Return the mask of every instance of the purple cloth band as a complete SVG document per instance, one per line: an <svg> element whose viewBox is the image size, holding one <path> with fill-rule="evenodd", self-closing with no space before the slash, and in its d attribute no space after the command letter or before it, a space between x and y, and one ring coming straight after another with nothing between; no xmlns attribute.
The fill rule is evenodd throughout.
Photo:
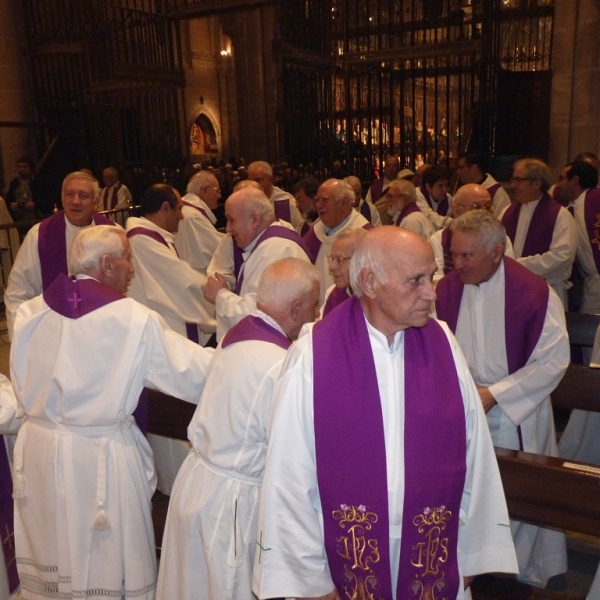
<svg viewBox="0 0 600 600"><path fill-rule="evenodd" d="M421 212L417 205L413 202L412 202L404 208L400 213L394 225L400 227L402 222L404 218L411 214L415 212Z"/></svg>
<svg viewBox="0 0 600 600"><path fill-rule="evenodd" d="M584 212L584 216L586 228L590 242L593 256L597 271L600 272L600 189L596 187L588 190L585 197Z"/></svg>
<svg viewBox="0 0 600 600"><path fill-rule="evenodd" d="M86 279L74 280L61 273L48 288L43 291L44 302L55 312L71 319L77 319L110 303L124 299L123 294L93 279Z"/></svg>
<svg viewBox="0 0 600 600"><path fill-rule="evenodd" d="M210 223L214 226L208 215L204 209L186 201L183 201L183 205L194 209L201 213Z"/></svg>
<svg viewBox="0 0 600 600"><path fill-rule="evenodd" d="M445 199L439 202L436 210L437 214L443 216L447 216L449 207L448 197L446 193ZM429 193L427 189L423 183L419 188L429 206L433 211L433 202Z"/></svg>
<svg viewBox="0 0 600 600"><path fill-rule="evenodd" d="M367 221L372 222L371 212L370 209L369 205L366 200L365 200L361 206L360 208L360 212L365 219L367 219Z"/></svg>
<svg viewBox="0 0 600 600"><path fill-rule="evenodd" d="M549 296L549 287L545 281L509 257L504 257L505 279L505 323L507 362L509 375L526 365L540 338L546 316ZM453 271L439 282L436 288L437 298L436 307L438 318L446 322L455 334L464 287L458 271Z"/></svg>
<svg viewBox="0 0 600 600"><path fill-rule="evenodd" d="M179 259L179 254L175 246L171 246L159 232L143 227L135 227L127 232L127 237L130 238L140 235L146 236L163 245L170 250L173 249ZM188 340L198 344L200 344L197 324L193 323L185 323L186 329L186 336Z"/></svg>
<svg viewBox="0 0 600 600"><path fill-rule="evenodd" d="M60 273L68 276L66 237L66 225L64 211L60 211L40 223L38 241L38 252L40 261L42 278L42 285L43 289L47 288ZM94 214L93 219L95 225L108 225L115 226L115 223L102 215Z"/></svg>
<svg viewBox="0 0 600 600"><path fill-rule="evenodd" d="M0 436L0 530L5 561L8 575L9 591L12 594L19 584L19 580L16 566L14 540L14 505L12 496L13 490L11 472L3 436Z"/></svg>
<svg viewBox="0 0 600 600"><path fill-rule="evenodd" d="M501 184L500 183L496 183L496 184L491 185L487 190L493 202L496 194L499 189L501 188Z"/></svg>
<svg viewBox="0 0 600 600"><path fill-rule="evenodd" d="M261 341L271 343L287 350L291 345L291 341L279 331L260 318L249 314L227 332L222 341L222 347L225 348L234 343L246 341Z"/></svg>
<svg viewBox="0 0 600 600"><path fill-rule="evenodd" d="M351 297L348 293L346 288L339 288L335 287L329 295L324 308L323 313L324 317L335 308L340 304Z"/></svg>
<svg viewBox="0 0 600 600"><path fill-rule="evenodd" d="M310 250L302 238L294 231L285 227L277 225L271 225L264 230L260 235L258 240L251 253L255 251L262 242L272 238L280 238L295 242L303 249L310 261L314 264L314 261ZM234 293L239 295L243 284L244 273L240 266L240 273L237 278Z"/></svg>
<svg viewBox="0 0 600 600"><path fill-rule="evenodd" d="M370 189L371 193L371 201L375 204L383 194L384 190L383 185L384 187L384 180L385 179L381 178L374 181L373 182ZM369 217L364 217L367 218Z"/></svg>
<svg viewBox="0 0 600 600"><path fill-rule="evenodd" d="M391 600L392 592L389 547L389 521L386 456L383 420L375 365L368 332L359 300L354 297L340 305L313 328L314 418L317 475L324 522L325 545L332 577L341 597L373 597ZM466 471L466 433L463 401L452 353L445 334L437 322L431 320L424 328L405 330L404 367L405 375L404 398L405 429L398 434L404 436L405 489L397 598L430 597L432 589L448 598L456 597L459 584L457 554L459 511Z"/></svg>
<svg viewBox="0 0 600 600"><path fill-rule="evenodd" d="M562 206L546 193L544 193L533 213L526 237L523 249L521 256L524 257L542 254L549 251L553 236L556 221ZM502 219L506 232L514 246L514 244L522 203L514 203L506 209Z"/></svg>
<svg viewBox="0 0 600 600"><path fill-rule="evenodd" d="M291 214L290 203L289 199L283 199L272 202L273 204L275 215L278 220L282 220L291 223Z"/></svg>

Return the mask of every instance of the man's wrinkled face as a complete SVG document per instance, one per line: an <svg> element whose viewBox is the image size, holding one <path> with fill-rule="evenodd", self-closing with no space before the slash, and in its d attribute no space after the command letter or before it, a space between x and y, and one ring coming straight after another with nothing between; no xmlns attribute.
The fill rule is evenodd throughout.
<svg viewBox="0 0 600 600"><path fill-rule="evenodd" d="M307 195L304 189L299 189L294 195L297 208L305 218L310 211L315 211L315 201L311 197Z"/></svg>
<svg viewBox="0 0 600 600"><path fill-rule="evenodd" d="M460 182L464 184L471 183L478 183L477 169L478 168L474 165L469 166L465 158L461 158L458 162L457 167L457 171L459 178Z"/></svg>
<svg viewBox="0 0 600 600"><path fill-rule="evenodd" d="M432 185L426 183L425 186L431 197L431 198L437 202L441 202L447 197L448 189L448 180L443 179L436 182Z"/></svg>
<svg viewBox="0 0 600 600"><path fill-rule="evenodd" d="M400 169L400 163L398 157L388 157L385 162L384 170L384 174L385 178L389 181L395 179Z"/></svg>
<svg viewBox="0 0 600 600"><path fill-rule="evenodd" d="M397 212L402 212L407 206L410 202L411 198L408 194L394 190L390 190L386 195L388 202L387 212L389 216L393 217Z"/></svg>
<svg viewBox="0 0 600 600"><path fill-rule="evenodd" d="M208 207L212 210L216 209L218 205L218 202L221 196L221 192L219 183L215 176L209 179L209 183L205 184L201 189L200 194L201 199L206 203Z"/></svg>
<svg viewBox="0 0 600 600"><path fill-rule="evenodd" d="M227 219L226 231L231 234L236 243L241 249L245 249L253 240L255 236L255 230L253 220L252 213L247 213L239 203L233 204L227 201L225 204L225 215Z"/></svg>
<svg viewBox="0 0 600 600"><path fill-rule="evenodd" d="M457 231L452 235L451 248L451 252L454 268L459 272L461 279L464 284L469 284L478 285L487 281L491 278L498 268L502 255L502 250L497 248L489 251L482 245L480 234Z"/></svg>
<svg viewBox="0 0 600 600"><path fill-rule="evenodd" d="M537 200L541 194L541 182L539 179L535 179L528 177L524 165L519 165L514 168L511 180L511 188L514 194L515 200L520 203L527 203Z"/></svg>
<svg viewBox="0 0 600 600"><path fill-rule="evenodd" d="M334 228L345 220L348 216L352 209L347 198L343 197L339 198L335 192L334 186L327 183L320 185L315 203L318 214L325 227L330 229Z"/></svg>
<svg viewBox="0 0 600 600"><path fill-rule="evenodd" d="M345 239L337 240L333 243L330 257L329 258L329 269L334 279L335 286L341 289L345 289L350 286L349 276L350 260L353 253L354 245L352 239Z"/></svg>
<svg viewBox="0 0 600 600"><path fill-rule="evenodd" d="M265 194L269 197L272 191L273 183L273 176L265 173L262 169L258 168L250 168L248 171L248 179L257 182L262 188Z"/></svg>
<svg viewBox="0 0 600 600"><path fill-rule="evenodd" d="M86 179L73 178L68 180L63 184L62 197L63 208L66 217L74 226L81 227L86 226L91 223L95 205L94 186L92 182Z"/></svg>

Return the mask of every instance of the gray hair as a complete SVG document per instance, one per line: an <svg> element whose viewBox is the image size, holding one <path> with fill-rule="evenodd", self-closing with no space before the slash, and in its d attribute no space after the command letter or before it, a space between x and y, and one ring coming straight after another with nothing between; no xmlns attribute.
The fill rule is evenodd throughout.
<svg viewBox="0 0 600 600"><path fill-rule="evenodd" d="M265 220L275 220L275 215L273 206L263 191L252 187L245 187L231 195L230 198L240 198L242 210L245 215L249 215L254 212L258 212Z"/></svg>
<svg viewBox="0 0 600 600"><path fill-rule="evenodd" d="M233 189L234 193L245 188L253 188L258 190L262 192L263 190L262 186L257 182L253 180L245 179L237 182Z"/></svg>
<svg viewBox="0 0 600 600"><path fill-rule="evenodd" d="M257 295L257 304L277 311L289 306L297 300L301 300L313 291L315 284L319 284L319 271L310 263L299 258L289 257L271 263L263 272L259 280Z"/></svg>
<svg viewBox="0 0 600 600"><path fill-rule="evenodd" d="M257 169L261 171L268 176L272 176L273 174L272 167L268 162L264 161L255 161L249 164L247 170L249 171L252 169Z"/></svg>
<svg viewBox="0 0 600 600"><path fill-rule="evenodd" d="M360 274L363 269L367 269L373 272L375 276L380 283L387 283L387 276L382 266L381 254L374 244L365 243L369 236L365 235L358 244L350 261L349 278L350 282L350 286L355 296L359 298L363 297L363 291L360 282Z"/></svg>
<svg viewBox="0 0 600 600"><path fill-rule="evenodd" d="M72 243L68 253L68 264L69 272L73 275L83 274L99 269L101 257L105 255L116 257L122 256L124 251L124 245L123 241L127 239L124 231L119 227L107 225L99 225L83 229L77 234Z"/></svg>
<svg viewBox="0 0 600 600"><path fill-rule="evenodd" d="M416 202L417 198L416 193L416 189L412 182L408 180L404 179L397 179L392 181L388 187L388 190L392 190L400 193L405 194L411 198L412 203Z"/></svg>
<svg viewBox="0 0 600 600"><path fill-rule="evenodd" d="M92 183L93 189L94 201L98 198L100 193L100 189L98 181L94 176L82 171L70 172L65 178L64 178L61 191L64 192L65 184L72 179L82 179Z"/></svg>
<svg viewBox="0 0 600 600"><path fill-rule="evenodd" d="M506 234L503 226L498 219L487 211L476 209L468 212L453 220L450 226L453 233L460 232L479 235L482 244L486 251L490 252L498 243L504 247L506 243Z"/></svg>
<svg viewBox="0 0 600 600"><path fill-rule="evenodd" d="M350 228L348 229L344 229L338 233L333 243L335 243L339 241L348 240L352 242L351 249L353 254L358 244L366 234L368 231L363 228Z"/></svg>
<svg viewBox="0 0 600 600"><path fill-rule="evenodd" d="M322 185L333 183L332 189L333 191L333 196L335 200L340 202L346 197L351 207L354 203L355 197L354 191L350 185L346 182L342 180L334 178L330 178L325 181Z"/></svg>
<svg viewBox="0 0 600 600"><path fill-rule="evenodd" d="M541 191L546 192L549 190L553 183L552 175L548 166L541 160L533 158L526 158L516 161L513 166L513 169L520 167L524 169L526 178L533 180L541 180Z"/></svg>
<svg viewBox="0 0 600 600"><path fill-rule="evenodd" d="M213 187L215 176L209 171L200 171L192 176L187 185L186 190L187 193L192 193L198 195L202 188L208 186Z"/></svg>

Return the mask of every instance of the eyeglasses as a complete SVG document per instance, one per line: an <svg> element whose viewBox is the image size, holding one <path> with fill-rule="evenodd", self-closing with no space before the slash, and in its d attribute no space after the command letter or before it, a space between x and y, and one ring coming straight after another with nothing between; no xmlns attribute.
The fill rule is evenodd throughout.
<svg viewBox="0 0 600 600"><path fill-rule="evenodd" d="M334 263L338 266L340 266L345 262L351 259L351 257L343 257L338 256L328 255L328 260L330 263Z"/></svg>
<svg viewBox="0 0 600 600"><path fill-rule="evenodd" d="M213 189L216 193L220 194L221 193L221 189L220 188L208 185L203 187L205 188L203 189Z"/></svg>

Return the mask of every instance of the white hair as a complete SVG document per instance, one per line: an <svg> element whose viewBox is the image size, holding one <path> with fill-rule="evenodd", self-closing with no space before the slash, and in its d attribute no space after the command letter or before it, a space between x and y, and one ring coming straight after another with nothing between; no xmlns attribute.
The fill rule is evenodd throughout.
<svg viewBox="0 0 600 600"><path fill-rule="evenodd" d="M271 309L277 312L290 306L297 300L302 300L311 293L314 288L315 284L319 285L319 274L317 269L309 262L293 257L289 257L271 263L263 272L259 281L257 295L257 304L267 309Z"/></svg>
<svg viewBox="0 0 600 600"><path fill-rule="evenodd" d="M411 198L412 203L416 202L417 198L416 193L416 189L413 183L405 179L397 179L392 181L388 187L388 190L392 190L400 193L405 194Z"/></svg>
<svg viewBox="0 0 600 600"><path fill-rule="evenodd" d="M122 256L124 252L124 242L127 234L119 227L107 225L99 225L83 229L77 234L72 243L68 255L68 264L69 272L73 275L83 274L99 269L101 257L105 255L116 257Z"/></svg>
<svg viewBox="0 0 600 600"><path fill-rule="evenodd" d="M479 235L482 244L486 251L490 252L498 243L505 247L506 239L506 235L505 230L502 224L498 219L488 212L484 210L477 209L467 212L453 221L450 226L453 233L460 232Z"/></svg>
<svg viewBox="0 0 600 600"><path fill-rule="evenodd" d="M354 228L344 229L337 234L334 244L339 241L347 240L351 242L351 252L354 252L358 244L366 234L367 230L360 228Z"/></svg>
<svg viewBox="0 0 600 600"><path fill-rule="evenodd" d="M214 184L215 176L209 171L200 171L192 176L187 185L186 190L187 193L192 193L198 195L202 188L206 186L212 187Z"/></svg>
<svg viewBox="0 0 600 600"><path fill-rule="evenodd" d="M262 171L262 173L268 176L272 176L273 174L272 167L268 162L264 161L254 161L247 167L248 171L253 169Z"/></svg>
<svg viewBox="0 0 600 600"><path fill-rule="evenodd" d="M358 244L350 261L349 276L350 286L355 296L359 298L363 297L363 291L360 282L360 274L363 269L367 269L373 272L375 276L380 283L387 283L387 276L381 264L382 257L380 250L373 244L368 244L368 237L366 234Z"/></svg>
<svg viewBox="0 0 600 600"><path fill-rule="evenodd" d="M244 214L249 215L254 212L260 213L263 219L272 220L276 219L273 206L263 191L252 187L245 187L231 195L230 198L241 198L242 202L241 207Z"/></svg>
<svg viewBox="0 0 600 600"><path fill-rule="evenodd" d="M94 200L98 198L100 193L100 189L98 181L94 176L86 172L82 171L76 171L68 174L64 179L62 185L62 192L64 192L64 189L67 182L72 179L82 179L92 183Z"/></svg>

